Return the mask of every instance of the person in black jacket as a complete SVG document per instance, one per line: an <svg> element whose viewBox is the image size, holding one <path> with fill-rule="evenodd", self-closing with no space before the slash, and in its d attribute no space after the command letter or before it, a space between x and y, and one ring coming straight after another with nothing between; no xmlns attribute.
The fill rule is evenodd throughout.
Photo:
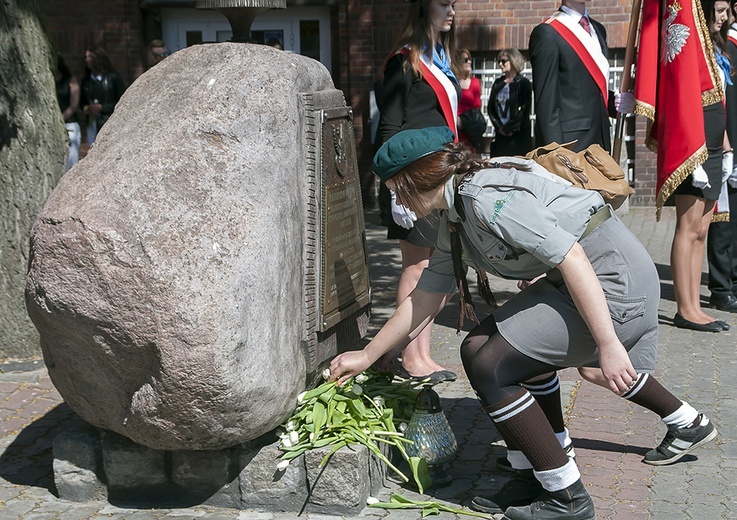
<svg viewBox="0 0 737 520"><path fill-rule="evenodd" d="M384 66L381 111L379 129L380 139L384 141L406 130L446 125L457 135L456 121L460 87L451 66L451 57L455 56L455 0L417 0L410 3L404 27ZM398 239L402 255L402 268L397 291L397 305L401 304L415 287L423 270L427 265L436 242L438 221L436 217L418 218L392 196L387 239ZM455 380L457 376L434 361L430 354L432 321L424 329L404 350L398 349L386 354L382 361L386 368L404 377L427 379L433 383ZM397 364L401 353L401 365Z"/></svg>
<svg viewBox="0 0 737 520"><path fill-rule="evenodd" d="M529 47L532 66L536 118L535 129L536 146L544 146L553 142L561 144L576 140L573 151L582 151L592 144L600 144L607 152L611 150L610 117L616 117L614 93L608 90L609 69L606 31L603 25L588 17L587 1L573 0L563 0L561 8L545 21L534 28L530 36Z"/></svg>
<svg viewBox="0 0 737 520"><path fill-rule="evenodd" d="M519 73L524 69L525 59L517 49L503 49L498 55L498 62L502 71L503 75L494 82L487 106L487 112L494 127L496 134L490 149L491 156L518 155L524 155L533 149L530 114L532 98L532 87L530 81Z"/></svg>
<svg viewBox="0 0 737 520"><path fill-rule="evenodd" d="M726 197L720 194L719 206L721 214L723 201L728 200L729 220L712 222L708 227L707 254L709 270L708 286L710 291L710 304L717 309L728 312L737 312L737 170L733 169L727 182L723 183L722 190L726 190ZM737 25L734 21L735 1L731 0L730 5L730 27L725 22L722 31L731 64L732 76L725 89L726 99L726 129L730 143L737 142L737 76L733 75L737 64Z"/></svg>
<svg viewBox="0 0 737 520"><path fill-rule="evenodd" d="M123 82L119 75L113 71L109 56L102 47L86 49L85 54L85 75L82 83L81 104L84 112L87 117L86 126L87 141L89 145L93 144L100 129L114 111L115 106L121 97L125 89Z"/></svg>

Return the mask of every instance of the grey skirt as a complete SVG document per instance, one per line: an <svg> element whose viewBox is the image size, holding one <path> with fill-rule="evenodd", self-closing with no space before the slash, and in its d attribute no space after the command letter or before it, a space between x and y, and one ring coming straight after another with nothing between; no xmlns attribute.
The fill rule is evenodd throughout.
<svg viewBox="0 0 737 520"><path fill-rule="evenodd" d="M644 247L630 230L614 215L596 228L580 242L603 288L617 336L628 351L633 366L639 372L652 372L655 367L658 337L658 309L660 293L659 277L652 259ZM558 270L554 269L546 276L516 295L494 313L499 332L513 347L531 358L560 367L598 366L598 349L588 328L576 307Z"/></svg>

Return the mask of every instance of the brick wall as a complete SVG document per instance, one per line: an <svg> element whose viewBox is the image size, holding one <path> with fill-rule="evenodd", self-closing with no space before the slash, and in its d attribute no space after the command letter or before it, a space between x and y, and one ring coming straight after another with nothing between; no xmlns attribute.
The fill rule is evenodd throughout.
<svg viewBox="0 0 737 520"><path fill-rule="evenodd" d="M368 203L372 203L370 187L373 181L369 170L373 153L368 129L369 95L375 80L380 77L380 69L403 25L408 7L402 0L337 0L332 9L333 78L337 88L341 89L354 112L354 125L359 166ZM86 47L101 45L108 51L114 66L128 85L144 71L145 44L156 35L149 16L145 21L138 0L75 0L44 0L50 33L73 73L80 78L84 67L83 58ZM460 0L456 3L458 46L470 49L474 56L492 58L502 47L516 47L526 52L531 29L557 8L560 2L553 0L525 0L513 2L506 0ZM598 0L590 6L591 15L607 27L609 48L618 49L625 47L631 0ZM654 202L654 154L640 145L644 138L638 136L636 175L637 181L635 202L646 204Z"/></svg>
<svg viewBox="0 0 737 520"><path fill-rule="evenodd" d="M334 47L339 53L339 74L335 84L344 91L355 112L354 124L357 140L360 171L364 173L364 186L371 184L370 165L372 155L368 127L368 96L375 80L380 77L380 69L403 25L408 8L406 3L395 0L348 0L339 2L337 26L339 30L334 32ZM530 33L534 27L558 8L561 2L553 0L533 0L510 2L506 0L460 0L456 3L457 21L457 42L459 48L468 48L476 58L493 57L500 48L515 47L526 52ZM622 50L626 45L631 9L631 0L598 0L590 6L591 16L606 25L609 48ZM632 204L654 205L655 154L644 148L644 122L638 122L642 129L636 144L635 187L636 193Z"/></svg>
<svg viewBox="0 0 737 520"><path fill-rule="evenodd" d="M65 0L45 0L44 3L49 34L74 75L81 79L84 69L84 53L87 48L99 46L103 47L109 55L114 68L120 75L127 87L144 70L143 61L146 40L143 33L143 15L138 5L138 0L108 0L104 3L97 0L77 0L73 2Z"/></svg>

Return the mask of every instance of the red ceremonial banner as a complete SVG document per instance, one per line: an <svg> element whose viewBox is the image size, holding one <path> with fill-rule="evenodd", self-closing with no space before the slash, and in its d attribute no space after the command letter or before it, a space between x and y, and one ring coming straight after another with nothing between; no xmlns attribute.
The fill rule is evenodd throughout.
<svg viewBox="0 0 737 520"><path fill-rule="evenodd" d="M662 206L681 182L689 176L697 166L704 163L708 155L705 142L703 107L721 101L723 97L708 29L698 0L644 0L635 86L636 112L651 119L647 142L650 149L658 149L656 216L659 220Z"/></svg>

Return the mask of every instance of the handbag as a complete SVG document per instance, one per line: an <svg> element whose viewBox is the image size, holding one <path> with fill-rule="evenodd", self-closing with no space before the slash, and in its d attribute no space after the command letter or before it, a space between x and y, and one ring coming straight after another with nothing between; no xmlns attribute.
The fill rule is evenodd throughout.
<svg viewBox="0 0 737 520"><path fill-rule="evenodd" d="M479 148L481 140L487 128L487 122L480 109L473 108L463 112L459 117L461 121L461 130L467 134L474 148Z"/></svg>
<svg viewBox="0 0 737 520"><path fill-rule="evenodd" d="M552 173L569 181L576 187L596 191L600 193L605 202L609 204L615 209L621 206L632 191L619 164L599 144L593 144L581 151L577 152L570 150L575 141L561 145L555 142L537 148L528 153L525 157L536 162Z"/></svg>

